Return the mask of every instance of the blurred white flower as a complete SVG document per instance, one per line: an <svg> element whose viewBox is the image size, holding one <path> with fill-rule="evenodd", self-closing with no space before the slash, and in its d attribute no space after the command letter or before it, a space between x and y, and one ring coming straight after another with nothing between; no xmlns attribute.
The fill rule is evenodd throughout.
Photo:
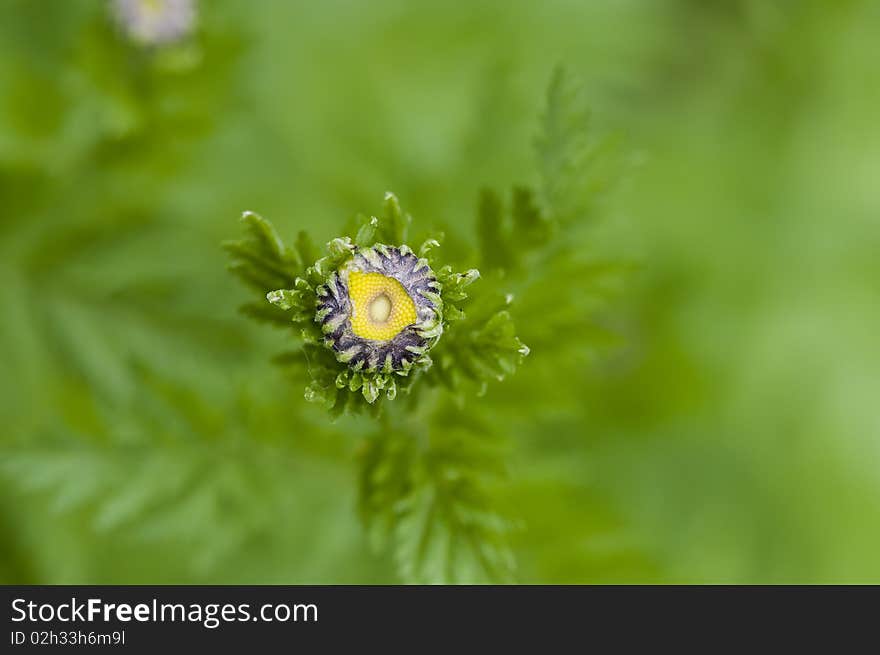
<svg viewBox="0 0 880 655"><path fill-rule="evenodd" d="M112 11L117 22L133 41L146 45L162 45L176 42L187 36L194 28L197 15L197 0L112 0Z"/></svg>

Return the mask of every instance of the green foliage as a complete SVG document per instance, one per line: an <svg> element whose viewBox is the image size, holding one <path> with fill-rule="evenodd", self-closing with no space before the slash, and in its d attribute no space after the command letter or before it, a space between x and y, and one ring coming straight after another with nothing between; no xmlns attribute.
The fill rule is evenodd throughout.
<svg viewBox="0 0 880 655"><path fill-rule="evenodd" d="M365 247L371 246L376 243L395 244L403 244L407 242L409 230L413 218L402 211L398 198L392 192L387 192L384 198L382 219L372 216L368 217L358 216L359 227L354 241L358 246Z"/></svg>
<svg viewBox="0 0 880 655"><path fill-rule="evenodd" d="M870 456L876 449L880 306L876 301L878 192L877 3L819 1L458 3L299 3L204 0L193 37L169 47L142 47L114 26L105 0L4 0L0 31L0 583L384 583L406 581L859 583L880 580L880 478ZM355 243L408 243L444 277L446 333L429 353L433 363L392 401L337 389L338 363L324 346L303 342L302 324L264 298L267 291L291 290L339 234ZM231 237L235 209L252 208L271 219L284 244L245 217L242 250L226 254L214 245ZM229 254L255 275L252 287L221 273ZM607 124L621 128L639 148L636 158L605 133ZM557 73L542 103L540 91L558 60L578 75ZM376 194L396 190L414 222ZM301 390L315 382L327 405L304 402ZM267 324L235 313L241 303Z"/></svg>
<svg viewBox="0 0 880 655"><path fill-rule="evenodd" d="M289 352L275 361L310 377L305 399L323 404L334 417L366 410L378 417L380 393L392 401L400 391L410 394L421 378L436 391L413 394L403 411L384 415L380 430L365 439L360 458L360 509L375 546L391 543L401 577L410 582L512 581L514 565L510 543L511 519L497 509L497 482L504 474L504 449L499 447L500 438L484 415L488 408L484 401L468 402L469 396L486 394L490 382L501 381L516 371L530 350L517 336L511 311L513 296L509 291L528 282L535 288L545 287L558 278L592 282L594 277L570 274L576 258L568 244L565 223L580 218L584 203L600 190L588 183L595 159L580 98L568 90L565 75L558 70L549 89L539 156L548 208L539 208L534 190L515 186L508 207L491 189L481 191L476 219L481 267L491 274L474 295L470 286L482 278L476 268L460 274L440 259L437 240L428 240L418 250L436 272L440 290L437 302L444 310L443 330L431 355L406 373L404 384L390 371L366 371L348 366L325 348L316 315L322 284L360 248L370 248L376 243L404 244L411 221L394 194L387 193L382 217L359 215L350 235L330 240L326 255L304 270L303 254L283 244L270 224L250 211L244 215L250 238L225 245L233 260L230 269L299 328L303 358ZM568 310L558 317L550 310L539 315L555 333L550 342L572 328ZM265 320L253 303L243 306L245 313ZM414 427L411 415L425 415L421 428ZM568 304L550 296L553 305ZM549 342L544 354L553 352Z"/></svg>
<svg viewBox="0 0 880 655"><path fill-rule="evenodd" d="M224 243L224 247L234 260L229 269L247 285L262 295L264 301L267 289L284 289L294 286L297 278L304 270L302 255L297 248L290 248L284 245L270 223L253 212L245 212L242 217L249 234L248 238L241 241L231 241ZM292 302L285 300L286 306L279 302L250 302L240 307L243 313L257 320L286 327L290 326L291 320L285 311L293 307ZM308 253L308 236L303 232L300 239Z"/></svg>
<svg viewBox="0 0 880 655"><path fill-rule="evenodd" d="M374 546L383 547L391 543L400 576L406 581L426 584L511 580L515 569L509 538L516 525L498 509L500 483L506 478L504 441L488 425L451 406L441 406L421 428L411 424L401 427L386 424L364 440L359 456L360 511Z"/></svg>
<svg viewBox="0 0 880 655"><path fill-rule="evenodd" d="M542 118L541 129L536 145L541 183L540 187L541 197L546 210L556 222L566 226L576 220L589 218L594 210L595 204L617 179L620 163L618 158L619 140L591 129L591 116L580 85L561 68L557 68L548 89L546 107Z"/></svg>
<svg viewBox="0 0 880 655"><path fill-rule="evenodd" d="M57 17L61 51L49 46L46 33L33 35L65 75L36 75L40 63L3 59L8 94L0 107L9 126L0 142L0 191L6 204L2 226L4 320L2 347L11 385L5 385L0 408L9 428L1 447L0 482L14 506L46 508L42 529L49 544L62 534L85 548L77 558L102 557L90 544L104 544L103 571L96 579L70 555L64 571L30 553L25 534L6 537L8 560L34 579L156 581L204 580L279 581L277 566L241 563L263 547L287 554L301 538L296 522L311 524L315 535L341 534L353 568L364 561L346 499L327 498L324 488L345 485L351 439L358 443L359 506L370 540L408 582L513 581L514 543L521 526L509 504L507 431L487 390L519 369L528 350L515 329L516 295L533 262L550 256L559 233L536 192L519 185L505 201L486 190L497 214L478 213L479 252L461 257L458 244L471 242L469 226L446 226L412 242L413 221L389 192L377 216L359 216L321 253L305 229L286 242L269 222L251 211L243 215L244 238L224 243L231 271L253 295L240 306L246 317L282 329L282 342L259 336L226 311L231 290L215 273L219 261L205 245L218 235L207 198L221 194L212 179L203 193L174 182L187 167L209 166L202 142L213 142L217 106L236 106L237 56L245 40L229 14L208 12L198 38L172 48L144 50L116 34L104 15L83 5ZM323 344L314 316L317 289L355 247L413 242L438 276L444 331L428 359L406 376L350 371ZM259 365L273 348L286 376L339 422L331 424L290 393ZM285 563L285 580L307 580L316 565L302 554ZM164 557L149 559L155 550L180 552L171 568ZM16 510L6 508L0 527L20 521ZM27 32L34 19L21 17L11 29ZM77 43L75 57L62 57L63 43ZM72 88L86 104L70 112ZM142 573L133 575L127 561L144 561ZM241 198L259 182L245 176ZM315 525L315 507L331 521Z"/></svg>
<svg viewBox="0 0 880 655"><path fill-rule="evenodd" d="M480 242L483 267L487 270L498 270L515 271L524 264L524 259L529 253L546 245L556 226L554 222L536 206L535 194L531 189L523 187L514 187L509 209L505 207L500 197L491 189L482 189L478 207L477 231Z"/></svg>
<svg viewBox="0 0 880 655"><path fill-rule="evenodd" d="M279 533L279 516L289 521L302 520L311 503L291 497L289 476L293 473L310 476L304 464L319 469L322 465L318 452L331 453L334 446L324 443L312 454L303 440L296 459L284 448L287 412L249 393L236 393L220 408L206 401L199 393L138 366L137 373L141 395L139 421L111 413L97 418L86 434L66 434L57 431L45 436L42 444L4 449L0 473L24 493L42 497L54 520L71 515L87 515L87 530L100 537L154 547L180 543L189 558L180 563L199 576L210 575L261 552L260 542ZM333 439L325 432L323 440Z"/></svg>

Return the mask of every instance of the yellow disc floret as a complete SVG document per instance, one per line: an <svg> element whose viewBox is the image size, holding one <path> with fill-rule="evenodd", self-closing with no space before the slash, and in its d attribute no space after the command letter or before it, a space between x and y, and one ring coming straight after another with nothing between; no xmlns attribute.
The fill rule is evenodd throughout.
<svg viewBox="0 0 880 655"><path fill-rule="evenodd" d="M379 341L386 341L392 339L406 327L417 322L417 316L415 303L398 280L375 272L365 273L352 270L349 274L348 288L352 306L351 326L354 333L361 338Z"/></svg>

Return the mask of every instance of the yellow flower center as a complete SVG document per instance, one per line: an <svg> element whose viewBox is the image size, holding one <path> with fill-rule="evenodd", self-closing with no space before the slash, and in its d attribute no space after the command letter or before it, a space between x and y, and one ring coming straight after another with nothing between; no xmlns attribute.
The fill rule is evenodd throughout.
<svg viewBox="0 0 880 655"><path fill-rule="evenodd" d="M416 307L412 299L398 280L378 273L365 273L352 270L349 274L349 294L353 307L351 322L353 333L362 338L379 341L386 341L393 338L406 327L413 324L417 321Z"/></svg>

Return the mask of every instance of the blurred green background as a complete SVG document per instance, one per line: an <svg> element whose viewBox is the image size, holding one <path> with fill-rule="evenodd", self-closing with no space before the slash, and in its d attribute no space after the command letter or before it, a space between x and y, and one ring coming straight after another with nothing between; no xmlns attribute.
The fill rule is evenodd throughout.
<svg viewBox="0 0 880 655"><path fill-rule="evenodd" d="M220 241L238 236L237 216L247 208L267 216L286 237L304 228L326 242L357 212L376 212L384 190L393 189L421 226L442 226L459 242L470 240L478 189L534 180L533 143L547 83L557 63L580 77L597 123L623 133L634 164L604 205L605 247L639 266L602 315L619 339L577 364L577 372L557 389L541 374L551 363L535 348L510 384L472 401L509 440L509 471L501 494L514 509L517 580L528 583L633 582L880 582L880 3L872 1L626 0L515 2L204 1L192 39L165 49L137 46L113 27L106 4L95 0L0 0L0 583L399 583L392 553L372 548L358 517L355 454L372 422L352 417L333 424L268 362L287 339L235 313L246 294L226 271ZM564 303L576 282L562 278L545 291ZM516 317L525 338L540 328L541 315ZM577 348L582 336L574 329L559 336Z"/></svg>

